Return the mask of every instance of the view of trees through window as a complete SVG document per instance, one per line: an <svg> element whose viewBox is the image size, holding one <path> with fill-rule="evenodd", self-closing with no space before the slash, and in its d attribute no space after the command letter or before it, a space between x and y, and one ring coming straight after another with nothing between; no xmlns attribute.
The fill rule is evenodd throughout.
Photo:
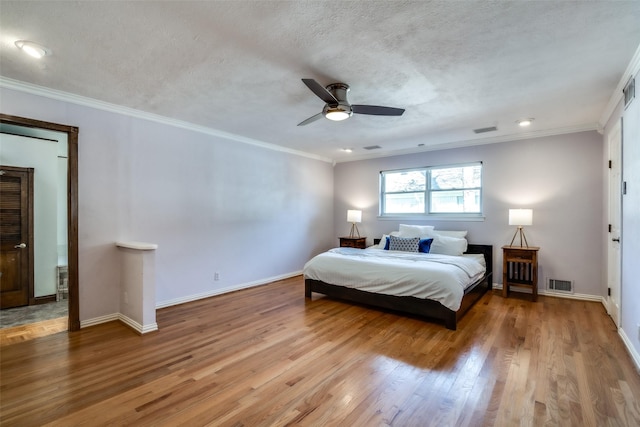
<svg viewBox="0 0 640 427"><path fill-rule="evenodd" d="M381 172L381 215L414 214L467 213L481 213L482 163L477 163L469 165L452 166Z"/></svg>

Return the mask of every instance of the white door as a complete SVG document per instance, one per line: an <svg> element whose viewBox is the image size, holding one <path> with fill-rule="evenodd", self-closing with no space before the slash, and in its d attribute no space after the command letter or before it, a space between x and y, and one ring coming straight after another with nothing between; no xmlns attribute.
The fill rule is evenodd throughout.
<svg viewBox="0 0 640 427"><path fill-rule="evenodd" d="M619 120L613 127L608 137L608 147L610 164L609 173L609 181L608 222L610 225L610 231L608 235L607 254L608 252L608 286L609 290L607 298L607 310L612 319L619 328L620 314L621 263L620 243L621 209L621 125Z"/></svg>

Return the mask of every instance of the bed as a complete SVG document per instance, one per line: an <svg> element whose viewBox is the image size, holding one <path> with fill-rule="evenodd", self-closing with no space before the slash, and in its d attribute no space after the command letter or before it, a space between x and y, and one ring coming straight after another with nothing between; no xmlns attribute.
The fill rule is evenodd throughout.
<svg viewBox="0 0 640 427"><path fill-rule="evenodd" d="M442 322L448 329L456 330L458 321L492 286L493 249L491 245L465 244L466 250L462 256L453 256L429 254L415 254L386 251L373 247L364 250L351 248L336 248L315 257L304 266L305 287L305 297L310 298L314 292L338 299L419 316ZM454 295L444 295L443 289L425 290L424 284L418 284L425 277L433 275L435 284L445 281L446 270L455 270L459 276L456 280L468 273L467 282L455 287ZM417 270L424 267L416 265L423 262L419 257L427 258L436 271L427 275ZM482 264L481 272L467 260L472 259ZM459 260L470 267L454 266ZM395 265L396 261L389 261L388 257L399 259L399 265ZM383 270L389 272L389 278L382 274ZM461 274L457 269L462 269L465 274ZM392 288L401 290L388 291ZM454 265L451 269L446 265ZM395 282L386 284L384 281ZM380 239L376 239L377 246Z"/></svg>

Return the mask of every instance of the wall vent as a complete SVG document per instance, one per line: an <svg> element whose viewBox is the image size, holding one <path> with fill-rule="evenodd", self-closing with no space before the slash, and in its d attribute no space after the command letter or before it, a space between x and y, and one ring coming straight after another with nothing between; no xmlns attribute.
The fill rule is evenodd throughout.
<svg viewBox="0 0 640 427"><path fill-rule="evenodd" d="M366 150L371 150L383 148L381 146L377 145L373 145L371 146L362 147Z"/></svg>
<svg viewBox="0 0 640 427"><path fill-rule="evenodd" d="M623 90L625 106L625 108L628 106L635 97L635 79L631 78L626 85Z"/></svg>
<svg viewBox="0 0 640 427"><path fill-rule="evenodd" d="M548 289L554 291L573 293L573 281L554 279L548 279Z"/></svg>
<svg viewBox="0 0 640 427"><path fill-rule="evenodd" d="M493 127L489 127L474 129L473 132L477 134L495 131L497 131L497 127L495 126L491 126Z"/></svg>

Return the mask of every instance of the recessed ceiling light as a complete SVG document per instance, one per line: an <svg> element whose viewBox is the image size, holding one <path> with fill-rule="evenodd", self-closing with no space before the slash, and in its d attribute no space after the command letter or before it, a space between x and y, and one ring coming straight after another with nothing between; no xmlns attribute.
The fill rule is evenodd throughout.
<svg viewBox="0 0 640 427"><path fill-rule="evenodd" d="M342 151L347 153L351 153L353 150L350 148L343 148Z"/></svg>
<svg viewBox="0 0 640 427"><path fill-rule="evenodd" d="M38 59L51 54L51 50L46 47L34 42L26 40L19 40L14 43L17 47L27 54L33 57Z"/></svg>
<svg viewBox="0 0 640 427"><path fill-rule="evenodd" d="M534 120L533 118L528 118L530 119L524 119L516 121L517 124L522 127L526 127L531 125Z"/></svg>

